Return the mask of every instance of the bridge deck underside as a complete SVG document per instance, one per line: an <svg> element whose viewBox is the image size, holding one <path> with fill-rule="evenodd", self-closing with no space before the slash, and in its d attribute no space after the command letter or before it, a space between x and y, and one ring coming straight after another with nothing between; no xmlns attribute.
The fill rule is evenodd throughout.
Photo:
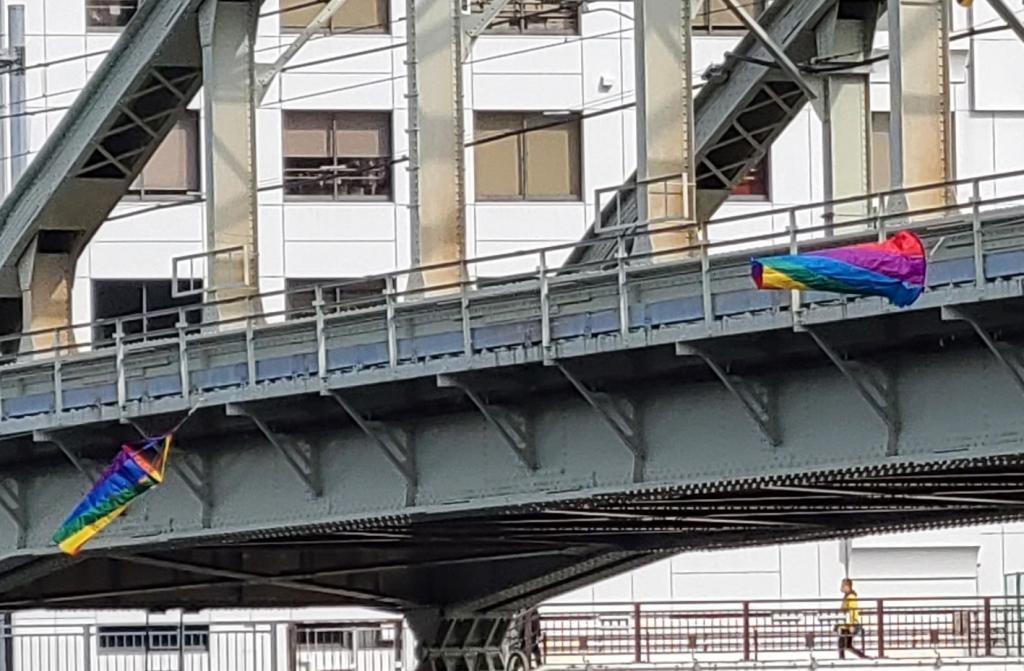
<svg viewBox="0 0 1024 671"><path fill-rule="evenodd" d="M712 485L661 488L627 495L606 495L542 504L503 507L470 515L416 515L372 522L302 525L276 531L245 532L178 543L157 543L127 552L94 552L79 558L45 558L0 563L0 608L169 607L291 606L354 603L399 610L472 601L540 577L538 584L487 602L490 609L510 609L586 579L586 562L598 559L615 563L659 558L669 551L701 550L818 539L883 530L938 527L969 522L1017 519L1024 504L1024 457L949 460L927 464L895 464L716 483Z"/></svg>

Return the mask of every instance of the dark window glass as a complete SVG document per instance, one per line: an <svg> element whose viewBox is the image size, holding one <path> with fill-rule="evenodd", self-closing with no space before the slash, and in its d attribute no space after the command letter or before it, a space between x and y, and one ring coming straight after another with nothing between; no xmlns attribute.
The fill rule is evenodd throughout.
<svg viewBox="0 0 1024 671"><path fill-rule="evenodd" d="M288 311L288 318L293 319L313 316L315 312L316 286L320 285L322 289L323 310L328 313L370 307L383 302L385 286L383 279L364 279L356 280L334 279L302 279L286 279L286 307Z"/></svg>
<svg viewBox="0 0 1024 671"><path fill-rule="evenodd" d="M128 626L103 626L98 628L98 647L101 653L145 652L174 651L182 649L189 651L207 651L209 647L209 627L205 625L185 625L183 628L171 625L167 626L134 627Z"/></svg>
<svg viewBox="0 0 1024 671"><path fill-rule="evenodd" d="M510 0L488 24L485 33L496 34L554 34L558 35L579 34L579 12L580 2L576 0ZM471 10L476 13L482 12L489 0L471 0Z"/></svg>
<svg viewBox="0 0 1024 671"><path fill-rule="evenodd" d="M170 337L178 323L179 315L176 310L165 314L151 314L157 312L201 304L201 295L173 298L171 280L93 280L93 315L95 320L105 320L120 317L136 317L122 320L123 333L133 339L152 337ZM95 326L93 336L94 345L101 346L112 343L117 324L106 323ZM201 321L201 310L194 309L185 311L186 323L197 324ZM183 282L181 289L186 289Z"/></svg>
<svg viewBox="0 0 1024 671"><path fill-rule="evenodd" d="M732 196L747 197L752 197L762 199L769 199L770 195L769 164L767 155L746 174L732 190Z"/></svg>
<svg viewBox="0 0 1024 671"><path fill-rule="evenodd" d="M391 114L387 112L288 112L283 115L284 190L286 197L322 200L389 200L391 196Z"/></svg>

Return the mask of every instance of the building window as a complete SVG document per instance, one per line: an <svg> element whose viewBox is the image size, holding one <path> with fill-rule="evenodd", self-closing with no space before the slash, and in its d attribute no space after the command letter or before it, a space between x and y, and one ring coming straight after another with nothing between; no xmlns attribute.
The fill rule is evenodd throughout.
<svg viewBox="0 0 1024 671"><path fill-rule="evenodd" d="M503 113L482 112L475 114L475 179L477 200L579 200L581 193L581 126L579 115L548 115L537 113Z"/></svg>
<svg viewBox="0 0 1024 671"><path fill-rule="evenodd" d="M296 319L314 316L315 312L316 285L322 286L323 309L327 314L363 308L383 303L385 286L384 279L375 278L354 280L338 279L302 279L286 279L286 307L289 319Z"/></svg>
<svg viewBox="0 0 1024 671"><path fill-rule="evenodd" d="M363 33L387 33L389 26L389 0L347 0L324 27L324 31L340 33L358 32ZM329 0L281 0L281 26L283 31L300 31L305 29L316 17Z"/></svg>
<svg viewBox="0 0 1024 671"><path fill-rule="evenodd" d="M580 2L576 0L510 0L487 26L485 33L496 34L545 34L566 35L579 34L579 12ZM470 6L474 13L483 12L489 0L471 0Z"/></svg>
<svg viewBox="0 0 1024 671"><path fill-rule="evenodd" d="M125 26L137 10L139 0L86 0L85 4L86 12L86 24L88 29L118 29Z"/></svg>
<svg viewBox="0 0 1024 671"><path fill-rule="evenodd" d="M890 114L886 112L872 112L871 117L871 135L872 139L871 148L871 190L874 192L887 190L891 188L890 142Z"/></svg>
<svg viewBox="0 0 1024 671"><path fill-rule="evenodd" d="M128 626L103 626L98 628L98 648L101 653L108 653L177 651L181 649L192 652L209 650L209 627L205 625L187 625L182 628L175 626L132 627Z"/></svg>
<svg viewBox="0 0 1024 671"><path fill-rule="evenodd" d="M296 630L296 645L303 647L334 648L346 650L353 650L354 631L327 625L311 625L299 624Z"/></svg>
<svg viewBox="0 0 1024 671"><path fill-rule="evenodd" d="M128 193L143 199L158 199L196 194L200 191L199 166L199 145L198 114L193 111L186 111L171 130L130 187Z"/></svg>
<svg viewBox="0 0 1024 671"><path fill-rule="evenodd" d="M174 334L179 318L177 308L199 305L202 301L201 295L173 298L171 280L92 280L93 314L95 320L112 320L119 317L131 317L122 321L122 331L127 336L158 337L169 337ZM113 342L116 326L112 321L94 326L93 343L100 346ZM201 320L201 311L197 309L185 310L185 319L187 324L198 324ZM196 280L180 281L182 290L197 284Z"/></svg>
<svg viewBox="0 0 1024 671"><path fill-rule="evenodd" d="M732 197L762 200L770 199L770 167L767 153L759 163L752 168L733 188L731 192Z"/></svg>
<svg viewBox="0 0 1024 671"><path fill-rule="evenodd" d="M693 30L699 32L729 31L744 30L743 24L729 8L723 0L700 0L700 5L691 25ZM747 13L756 18L764 9L764 0L744 0L739 4Z"/></svg>
<svg viewBox="0 0 1024 671"><path fill-rule="evenodd" d="M286 197L297 199L336 200L389 200L391 196L391 115L387 112L289 112L283 114L284 193Z"/></svg>

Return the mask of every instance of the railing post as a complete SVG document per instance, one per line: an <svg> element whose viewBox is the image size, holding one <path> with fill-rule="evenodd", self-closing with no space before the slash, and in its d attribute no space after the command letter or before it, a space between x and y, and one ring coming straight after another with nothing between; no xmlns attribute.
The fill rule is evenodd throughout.
<svg viewBox="0 0 1024 671"><path fill-rule="evenodd" d="M641 619L641 603L634 603L634 662L638 664L642 663L642 642Z"/></svg>
<svg viewBox="0 0 1024 671"><path fill-rule="evenodd" d="M789 251L790 255L796 255L798 251L797 226L797 211L794 209L790 209L788 215ZM791 311L794 315L800 310L801 304L801 292L795 289L791 291Z"/></svg>
<svg viewBox="0 0 1024 671"><path fill-rule="evenodd" d="M397 366L398 360L397 333L397 326L395 322L395 275L387 275L385 280L387 345L389 365L392 369Z"/></svg>
<svg viewBox="0 0 1024 671"><path fill-rule="evenodd" d="M876 610L877 646L877 653L879 658L884 658L885 654L885 634L884 611L884 600L878 599L876 606Z"/></svg>
<svg viewBox="0 0 1024 671"><path fill-rule="evenodd" d="M626 266L626 257L625 241L624 237L620 235L617 239L617 275L619 302L619 317L620 335L624 338L629 334L629 307Z"/></svg>
<svg viewBox="0 0 1024 671"><path fill-rule="evenodd" d="M325 381L327 377L327 363L324 308L323 290L321 285L317 284L314 290L314 301L316 332L318 377L321 382Z"/></svg>
<svg viewBox="0 0 1024 671"><path fill-rule="evenodd" d="M61 344L60 342L61 334L60 329L54 330L53 345L54 350L53 357L53 374L54 396L54 411L58 414L63 411L62 373Z"/></svg>
<svg viewBox="0 0 1024 671"><path fill-rule="evenodd" d="M245 324L246 355L247 369L248 385L252 387L256 385L256 374L257 374L255 353L254 340L254 329L253 320L251 316L247 314Z"/></svg>
<svg viewBox="0 0 1024 671"><path fill-rule="evenodd" d="M468 269L463 260L463 268L460 274L461 278L460 283L460 299L461 321L463 344L463 352L465 356L469 357L473 354L472 331L472 326L470 308Z"/></svg>
<svg viewBox="0 0 1024 671"><path fill-rule="evenodd" d="M699 237L701 272L701 285L703 309L703 314L706 326L710 327L714 320L714 312L713 299L710 274L710 256L709 247L710 243L708 225L706 220L699 223Z"/></svg>
<svg viewBox="0 0 1024 671"><path fill-rule="evenodd" d="M538 266L540 299L541 312L542 346L545 359L547 359L551 343L550 306L550 300L546 252L542 249L539 254L539 262Z"/></svg>
<svg viewBox="0 0 1024 671"><path fill-rule="evenodd" d="M190 396L190 378L187 345L187 332L186 334L187 321L184 308L179 308L178 320L176 325L178 334L179 373L182 397L187 400Z"/></svg>
<svg viewBox="0 0 1024 671"><path fill-rule="evenodd" d="M750 605L749 602L743 602L742 610L743 612L742 620L743 632L743 661L751 661Z"/></svg>
<svg viewBox="0 0 1024 671"><path fill-rule="evenodd" d="M119 408L123 410L126 405L126 395L127 397L125 362L123 321L119 318L115 323L115 330L114 334L115 342L115 357L116 379L117 398Z"/></svg>
<svg viewBox="0 0 1024 671"><path fill-rule="evenodd" d="M993 648L992 633L992 624L991 601L991 597L985 597L983 602L984 604L983 608L984 626L984 651L985 656L991 656Z"/></svg>
<svg viewBox="0 0 1024 671"><path fill-rule="evenodd" d="M975 288L981 288L985 283L984 254L981 217L980 212L980 184L976 178L972 181L971 214L973 255L975 270Z"/></svg>

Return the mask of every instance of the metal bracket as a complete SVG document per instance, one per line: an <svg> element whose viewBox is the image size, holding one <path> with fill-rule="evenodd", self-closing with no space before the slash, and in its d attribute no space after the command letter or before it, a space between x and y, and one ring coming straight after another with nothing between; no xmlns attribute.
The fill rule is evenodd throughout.
<svg viewBox="0 0 1024 671"><path fill-rule="evenodd" d="M725 387L743 406L746 412L772 447L778 447L782 442L776 416L771 407L772 397L767 388L764 386L729 373L712 357L705 351L695 346L683 343L676 343L676 354L680 356L695 356L704 361Z"/></svg>
<svg viewBox="0 0 1024 671"><path fill-rule="evenodd" d="M383 422L370 420L365 417L341 395L333 390L327 393L337 403L353 421L380 449L406 482L406 506L415 505L418 479L413 442L409 433L400 428Z"/></svg>
<svg viewBox="0 0 1024 671"><path fill-rule="evenodd" d="M474 39L480 36L498 14L509 4L510 0L490 0L479 14L473 14L470 19L464 22L464 31L467 36Z"/></svg>
<svg viewBox="0 0 1024 671"><path fill-rule="evenodd" d="M228 416L239 416L248 418L283 457L291 469L295 472L314 498L322 497L323 489L314 449L304 442L292 439L284 435L272 431L263 419L249 409L237 404L226 404L225 411Z"/></svg>
<svg viewBox="0 0 1024 671"><path fill-rule="evenodd" d="M1011 375L1014 382L1020 390L1024 393L1024 354L1014 347L1006 343L997 342L988 331L977 319L960 308L951 306L942 306L941 311L942 320L953 321L963 321L970 325L986 347Z"/></svg>
<svg viewBox="0 0 1024 671"><path fill-rule="evenodd" d="M90 486L96 482L101 474L101 469L95 464L81 459L75 450L70 447L64 439L51 432L41 431L37 430L32 433L33 441L37 443L51 443L59 448L72 465L83 477L88 484Z"/></svg>
<svg viewBox="0 0 1024 671"><path fill-rule="evenodd" d="M803 74L793 61L788 57L784 50L764 29L757 21L746 12L737 0L724 0L727 7L767 50L781 68L796 84L810 101L816 100L817 96L809 82L804 78Z"/></svg>
<svg viewBox="0 0 1024 671"><path fill-rule="evenodd" d="M633 456L633 482L642 482L646 458L646 451L640 430L637 409L628 399L615 397L606 393L593 391L562 364L556 364L564 376L589 405L599 414Z"/></svg>
<svg viewBox="0 0 1024 671"><path fill-rule="evenodd" d="M26 547L27 525L27 520L23 492L18 482L10 478L0 478L0 508L11 520L15 525L17 532L16 548L20 549Z"/></svg>
<svg viewBox="0 0 1024 671"><path fill-rule="evenodd" d="M528 418L524 415L504 407L488 404L477 391L465 382L449 375L438 375L436 379L439 388L456 388L462 391L477 408L487 421L497 432L523 465L530 470L537 470L538 466L535 445L530 434L530 424Z"/></svg>
<svg viewBox="0 0 1024 671"><path fill-rule="evenodd" d="M845 360L820 336L812 328L805 326L801 329L808 333L818 346L854 387L887 428L886 456L894 456L898 454L898 443L902 426L895 390L894 380L882 369L859 362Z"/></svg>
<svg viewBox="0 0 1024 671"><path fill-rule="evenodd" d="M186 487L199 503L201 508L201 522L202 528L207 529L211 527L212 502L212 489L209 479L209 471L205 459L201 456L178 451L176 458L169 461L169 467L179 476Z"/></svg>

